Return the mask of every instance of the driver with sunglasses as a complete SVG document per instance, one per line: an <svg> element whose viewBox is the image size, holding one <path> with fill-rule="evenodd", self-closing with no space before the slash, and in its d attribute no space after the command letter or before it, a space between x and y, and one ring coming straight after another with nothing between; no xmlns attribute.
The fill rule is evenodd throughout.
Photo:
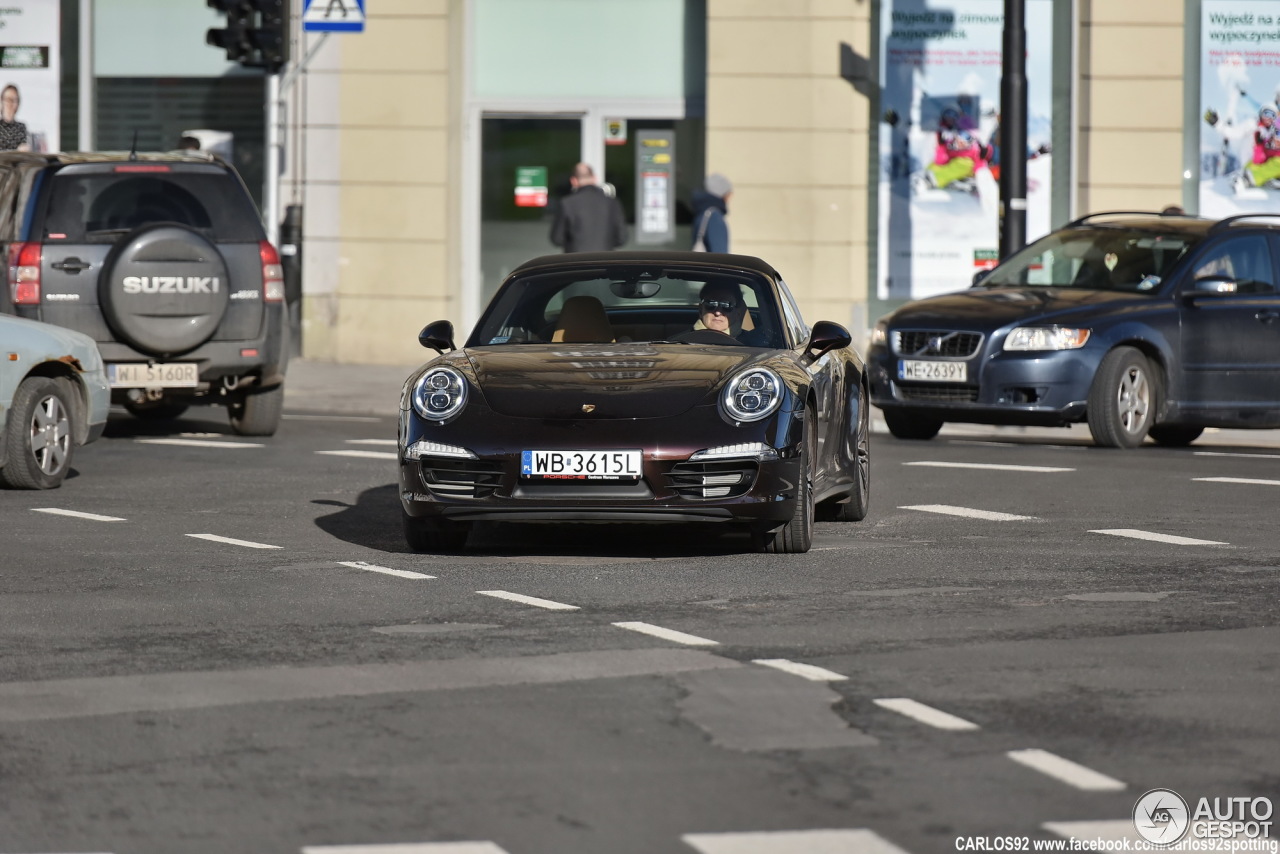
<svg viewBox="0 0 1280 854"><path fill-rule="evenodd" d="M767 346L766 336L760 331L749 326L744 330L744 323L747 317L747 307L738 286L721 282L710 282L701 289L699 296L699 319L694 328L712 330L733 337L746 346Z"/></svg>

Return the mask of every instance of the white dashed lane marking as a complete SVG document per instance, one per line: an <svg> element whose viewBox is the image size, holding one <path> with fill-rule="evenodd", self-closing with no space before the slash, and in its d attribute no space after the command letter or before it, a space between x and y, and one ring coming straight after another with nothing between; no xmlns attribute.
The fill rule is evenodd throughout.
<svg viewBox="0 0 1280 854"><path fill-rule="evenodd" d="M967 731L980 729L978 725L959 717L907 698L886 698L873 700L876 705L938 729L957 731Z"/></svg>
<svg viewBox="0 0 1280 854"><path fill-rule="evenodd" d="M391 568L371 564L361 561L338 561L338 565L362 570L410 579L433 579L437 577L418 572Z"/></svg>
<svg viewBox="0 0 1280 854"><path fill-rule="evenodd" d="M355 450L331 450L329 451L316 451L315 453L323 455L341 456L359 458L387 460L398 460L398 454L390 452Z"/></svg>
<svg viewBox="0 0 1280 854"><path fill-rule="evenodd" d="M1077 469L1066 467L1034 466L1024 465L971 463L934 461L913 461L902 463L906 466L915 466L949 468L1044 473L1072 472Z"/></svg>
<svg viewBox="0 0 1280 854"><path fill-rule="evenodd" d="M281 417L285 420L314 421L325 421L375 423L382 421L382 418L370 416L314 415L292 414L286 414Z"/></svg>
<svg viewBox="0 0 1280 854"><path fill-rule="evenodd" d="M1026 521L1037 520L1037 517L1012 514L947 505L912 505L899 507L899 509L910 510L979 519L989 521Z"/></svg>
<svg viewBox="0 0 1280 854"><path fill-rule="evenodd" d="M1253 485L1280 486L1280 480L1259 479L1228 477L1204 477L1200 478L1193 478L1192 481L1202 482L1221 483Z"/></svg>
<svg viewBox="0 0 1280 854"><path fill-rule="evenodd" d="M281 546L260 543L224 537L212 534L185 534L189 537L249 548L260 549L281 549Z"/></svg>
<svg viewBox="0 0 1280 854"><path fill-rule="evenodd" d="M260 443L252 443L223 440L213 440L170 438L153 438L149 439L136 439L135 442L143 444L165 445L176 446L233 449L260 448L265 446Z"/></svg>
<svg viewBox="0 0 1280 854"><path fill-rule="evenodd" d="M110 522L127 521L124 518L56 508L32 508L33 512L37 512L103 522Z"/></svg>
<svg viewBox="0 0 1280 854"><path fill-rule="evenodd" d="M1157 533L1134 529L1102 529L1088 531L1094 533L1178 545L1229 545L1229 543L1191 538Z"/></svg>
<svg viewBox="0 0 1280 854"><path fill-rule="evenodd" d="M487 591L477 591L478 594L551 610L579 610L578 606L561 603L550 600L499 590L489 590Z"/></svg>
<svg viewBox="0 0 1280 854"><path fill-rule="evenodd" d="M1118 791L1126 789L1125 783L1044 750L1038 749L1028 749L1007 752L1007 756L1014 761L1027 767L1054 778L1074 788L1086 791Z"/></svg>
<svg viewBox="0 0 1280 854"><path fill-rule="evenodd" d="M845 681L848 677L830 670L813 665L795 662L785 659L756 659L753 663L777 669L803 678L812 681L822 682Z"/></svg>
<svg viewBox="0 0 1280 854"><path fill-rule="evenodd" d="M508 854L505 850L494 843L486 841L465 841L461 842L403 843L358 845L306 846L301 849L301 854Z"/></svg>
<svg viewBox="0 0 1280 854"><path fill-rule="evenodd" d="M349 439L344 441L348 444L373 445L395 447L398 443L396 439Z"/></svg>
<svg viewBox="0 0 1280 854"><path fill-rule="evenodd" d="M796 854L800 852L807 854L907 854L904 850L870 830L860 829L828 829L752 832L742 833L707 833L682 835L682 840L701 854Z"/></svg>
<svg viewBox="0 0 1280 854"><path fill-rule="evenodd" d="M1280 455L1272 454L1264 454L1225 452L1195 451L1192 455L1199 456L1230 457L1243 458L1276 459L1280 459Z"/></svg>
<svg viewBox="0 0 1280 854"><path fill-rule="evenodd" d="M694 646L705 646L720 645L716 641L642 622L614 622L614 626L641 633L678 643Z"/></svg>

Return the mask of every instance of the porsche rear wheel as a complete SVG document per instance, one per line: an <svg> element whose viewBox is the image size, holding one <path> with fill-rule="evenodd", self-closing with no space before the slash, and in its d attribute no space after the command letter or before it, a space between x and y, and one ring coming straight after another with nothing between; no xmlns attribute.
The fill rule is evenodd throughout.
<svg viewBox="0 0 1280 854"><path fill-rule="evenodd" d="M801 446L799 471L797 481L795 504L792 519L781 527L768 531L758 530L755 535L755 544L757 551L772 553L805 553L811 549L815 512L814 497L814 453L816 446L816 426L813 413L806 411L806 423L805 438Z"/></svg>
<svg viewBox="0 0 1280 854"><path fill-rule="evenodd" d="M467 523L413 517L402 511L403 530L407 544L412 551L418 553L450 553L464 550L471 526Z"/></svg>

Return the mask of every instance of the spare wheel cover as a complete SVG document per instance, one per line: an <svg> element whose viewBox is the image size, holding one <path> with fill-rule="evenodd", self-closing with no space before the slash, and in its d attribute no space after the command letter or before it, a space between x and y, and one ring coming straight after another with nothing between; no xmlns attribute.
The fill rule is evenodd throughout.
<svg viewBox="0 0 1280 854"><path fill-rule="evenodd" d="M226 265L216 246L201 234L183 225L159 223L140 227L118 243L108 255L99 284L99 299L105 318L118 337L140 351L162 356L188 351L207 341L215 332L227 308L230 290Z"/></svg>

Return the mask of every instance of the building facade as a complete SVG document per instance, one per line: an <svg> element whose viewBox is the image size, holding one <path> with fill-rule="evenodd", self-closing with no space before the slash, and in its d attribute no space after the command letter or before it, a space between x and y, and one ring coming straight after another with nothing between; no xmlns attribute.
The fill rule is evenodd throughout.
<svg viewBox="0 0 1280 854"><path fill-rule="evenodd" d="M726 174L735 186L729 209L733 251L764 257L783 273L809 321L826 318L846 325L860 342L878 317L903 300L875 285L883 273L877 245L885 227L883 179L885 124L894 114L879 79L895 10L934 14L934 0L364 0L362 33L304 32L302 0L296 0L294 60L303 67L282 92L280 209L266 214L279 220L288 204L303 210L302 355L344 363L408 364L422 359L417 333L430 320L451 319L463 337L503 275L525 258L558 251L548 240L551 213L574 163L584 159L615 189L631 220L632 247L686 248L691 244L688 199L709 171ZM1196 207L1202 6L1218 0L1029 0L1051 6L1052 32L1028 34L1052 45L1053 200L1050 226L1090 210ZM106 88L132 106L147 98L172 106L154 75L132 74L123 56ZM261 87L261 80L226 62L194 83L175 84L188 98L216 99L219 86ZM928 93L910 107L918 131L928 125ZM97 32L111 7L159 0L98 0ZM99 131L119 136L128 122L111 123L100 107ZM984 4L999 15L1004 0L957 0L952 6ZM243 155L252 182L263 159L257 151ZM201 8L200 26L218 26L215 12ZM191 53L214 53L198 31ZM247 131L245 151L260 143Z"/></svg>

